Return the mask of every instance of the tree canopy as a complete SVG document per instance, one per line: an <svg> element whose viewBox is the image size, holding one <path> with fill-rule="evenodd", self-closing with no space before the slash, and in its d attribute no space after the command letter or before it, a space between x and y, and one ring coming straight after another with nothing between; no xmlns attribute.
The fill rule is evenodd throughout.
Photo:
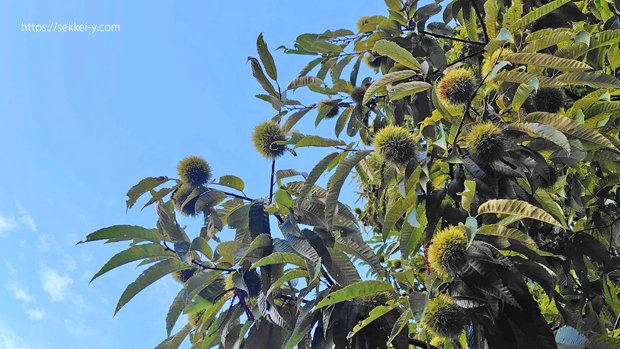
<svg viewBox="0 0 620 349"><path fill-rule="evenodd" d="M92 279L120 266L137 261L146 268L121 294L115 313L147 286L170 274L179 282L179 293L172 301L166 320L167 337L157 348L177 348L188 336L193 348L470 348L620 348L620 259L617 252L620 241L620 80L620 1L458 0L423 3L413 0L385 0L386 13L359 18L357 28L300 34L292 45L277 47L288 54L306 56L309 62L292 82L280 81L277 66L261 33L256 40L257 56L248 58L252 73L262 90L255 96L273 106L274 116L257 125L251 136L257 151L271 164L271 187L255 196L244 193L244 181L235 175L221 175L198 155L180 160L177 179L166 176L144 178L127 192L127 209L141 200L156 207L157 221L154 229L120 224L90 233L84 242L101 241L129 244L128 248L112 257ZM303 156L309 146L325 154L309 171L278 167L279 157ZM333 135L295 128L301 118L334 125ZM177 223L176 214L192 216L204 223L200 231L187 231ZM315 100L301 101L294 98L296 90L305 89ZM346 191L359 197L359 208L341 198ZM234 239L221 241L222 230L234 231ZM173 334L176 322L187 323Z"/></svg>

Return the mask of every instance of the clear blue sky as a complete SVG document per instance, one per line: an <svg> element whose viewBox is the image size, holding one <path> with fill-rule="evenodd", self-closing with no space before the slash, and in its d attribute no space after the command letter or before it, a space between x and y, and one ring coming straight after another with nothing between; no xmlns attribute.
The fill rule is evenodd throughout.
<svg viewBox="0 0 620 349"><path fill-rule="evenodd" d="M384 14L382 0L350 1L241 1L234 3L214 0L158 1L81 1L7 0L0 2L0 161L0 244L0 349L50 348L152 348L165 337L164 315L179 286L168 278L142 292L113 319L113 309L125 286L140 273L132 265L116 270L87 285L92 274L123 246L93 244L74 246L90 231L116 224L136 224L152 227L156 219L154 209L124 211L125 191L143 177L157 175L175 175L176 161L192 153L206 157L217 175L235 174L245 178L248 195L265 197L270 165L254 152L249 138L254 125L272 116L271 106L252 97L261 90L251 76L246 57L255 54L255 37L262 31L271 49L281 44L291 45L297 34L353 26L361 15ZM23 33L21 24L54 23L120 24L120 33ZM308 58L274 54L285 84L296 75ZM302 160L286 159L279 164L308 172L316 156Z"/></svg>

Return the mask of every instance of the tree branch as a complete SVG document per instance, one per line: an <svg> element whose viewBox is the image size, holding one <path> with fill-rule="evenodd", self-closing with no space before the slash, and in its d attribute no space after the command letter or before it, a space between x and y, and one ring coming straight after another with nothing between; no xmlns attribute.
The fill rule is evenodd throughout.
<svg viewBox="0 0 620 349"><path fill-rule="evenodd" d="M226 272L230 273L236 271L233 269L222 268L207 266L197 260L191 259L191 263L203 269L204 270L213 270ZM176 251L168 246L166 242L167 241L162 241L163 244L166 251L168 251L172 252L176 254Z"/></svg>
<svg viewBox="0 0 620 349"><path fill-rule="evenodd" d="M440 38L450 40L460 42L471 44L473 45L484 46L486 45L486 43L475 41L465 39L457 38L440 34L430 32L423 30L425 31L422 31L423 34L438 38Z"/></svg>
<svg viewBox="0 0 620 349"><path fill-rule="evenodd" d="M468 59L484 53L487 50L483 49L463 57L462 57L447 65L446 67L450 67L458 63L459 63Z"/></svg>
<svg viewBox="0 0 620 349"><path fill-rule="evenodd" d="M483 32L485 39L485 43L488 44L489 42L489 38L485 22L483 16L482 18L482 13L476 2L476 0L472 0L471 2L476 14L478 19L480 22Z"/></svg>
<svg viewBox="0 0 620 349"><path fill-rule="evenodd" d="M270 181L269 200L269 204L271 204L273 200L273 189L274 185L275 167L275 157L272 161L271 170Z"/></svg>
<svg viewBox="0 0 620 349"><path fill-rule="evenodd" d="M427 349L439 349L435 346L434 346L429 343L413 338L409 337L411 338L408 338L408 343L420 348Z"/></svg>

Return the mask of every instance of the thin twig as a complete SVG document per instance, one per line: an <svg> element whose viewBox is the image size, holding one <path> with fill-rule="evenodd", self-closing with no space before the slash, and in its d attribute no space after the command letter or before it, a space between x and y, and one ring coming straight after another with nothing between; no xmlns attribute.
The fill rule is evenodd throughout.
<svg viewBox="0 0 620 349"><path fill-rule="evenodd" d="M273 189L274 185L275 167L275 157L272 161L271 169L270 182L269 200L269 204L271 204L273 200Z"/></svg>
<svg viewBox="0 0 620 349"><path fill-rule="evenodd" d="M222 268L207 266L196 260L192 259L191 258L191 263L203 269L204 270L212 270L226 272L230 273L236 271L233 269ZM168 246L166 242L167 241L162 241L163 244L166 251L168 251L172 252L176 254L176 251Z"/></svg>
<svg viewBox="0 0 620 349"><path fill-rule="evenodd" d="M426 31L422 31L423 34L438 38L441 38L454 41L466 43L474 45L483 46L487 45L486 44L486 43L475 41L465 39L457 38L440 34L430 32Z"/></svg>
<svg viewBox="0 0 620 349"><path fill-rule="evenodd" d="M430 344L421 340L409 337L408 339L408 343L420 348L427 349L438 349L437 347Z"/></svg>
<svg viewBox="0 0 620 349"><path fill-rule="evenodd" d="M476 2L476 0L472 0L471 2L477 16L477 17L480 22L483 32L485 39L485 43L489 44L489 38L485 22L483 16L482 18L482 13Z"/></svg>
<svg viewBox="0 0 620 349"><path fill-rule="evenodd" d="M455 61L447 65L446 67L450 67L456 64L466 60L470 58L474 57L483 53L487 51L484 49L483 49L458 59Z"/></svg>

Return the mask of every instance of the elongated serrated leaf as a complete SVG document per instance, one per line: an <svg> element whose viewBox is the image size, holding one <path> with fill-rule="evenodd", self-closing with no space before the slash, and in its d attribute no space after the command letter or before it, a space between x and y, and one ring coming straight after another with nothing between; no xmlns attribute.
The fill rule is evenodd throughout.
<svg viewBox="0 0 620 349"><path fill-rule="evenodd" d="M301 76L295 79L288 85L287 90L290 90L305 86L318 85L319 85L323 84L323 80L317 77L309 76Z"/></svg>
<svg viewBox="0 0 620 349"><path fill-rule="evenodd" d="M163 238L160 232L156 229L148 229L140 226L122 225L116 225L110 227L104 228L87 235L86 239L77 243L79 244L93 241L104 240L112 240L116 242L126 240L144 240L159 243Z"/></svg>
<svg viewBox="0 0 620 349"><path fill-rule="evenodd" d="M300 266L305 266L305 262L303 258L294 253L286 252L274 252L267 256L262 258L253 264L251 268L253 269L259 267L275 264L294 264Z"/></svg>
<svg viewBox="0 0 620 349"><path fill-rule="evenodd" d="M392 286L389 282L372 280L368 280L347 286L342 289L332 292L317 304L316 309L319 309L327 306L345 301L348 301L356 298L372 296L376 294L393 290Z"/></svg>
<svg viewBox="0 0 620 349"><path fill-rule="evenodd" d="M229 187L239 191L243 191L244 189L244 183L242 179L236 176L229 175L225 175L220 177L218 182L217 183L217 184Z"/></svg>
<svg viewBox="0 0 620 349"><path fill-rule="evenodd" d="M555 0L546 4L528 12L528 13L524 15L518 20L509 27L509 30L513 33L521 29L537 20L546 15L552 12L571 0Z"/></svg>
<svg viewBox="0 0 620 349"><path fill-rule="evenodd" d="M178 349L181 344L185 339L188 335L192 328L190 324L186 324L181 330L171 337L168 338L161 343L154 348L156 349Z"/></svg>
<svg viewBox="0 0 620 349"><path fill-rule="evenodd" d="M372 83L367 89L364 95L363 100L363 104L367 103L372 97L376 92L380 88L390 83L401 80L406 79L416 74L414 71L408 70L403 71L399 71L386 74L381 77Z"/></svg>
<svg viewBox="0 0 620 349"><path fill-rule="evenodd" d="M288 116L282 127L282 131L286 132L290 131L297 122L306 114L311 110L314 108L308 107L300 110Z"/></svg>
<svg viewBox="0 0 620 349"><path fill-rule="evenodd" d="M311 191L315 184L319 178L325 171L329 165L339 154L337 151L328 155L316 164L305 179L304 184L299 196L300 200L304 200Z"/></svg>
<svg viewBox="0 0 620 349"><path fill-rule="evenodd" d="M506 60L512 63L532 65L564 71L579 71L591 69L589 65L583 62L571 59L554 56L549 54L539 53L513 53L504 58Z"/></svg>
<svg viewBox="0 0 620 349"><path fill-rule="evenodd" d="M595 88L620 88L620 81L614 77L601 72L573 72L560 75L555 78L555 81L561 84L578 85L584 85L589 86Z"/></svg>
<svg viewBox="0 0 620 349"><path fill-rule="evenodd" d="M557 145L566 151L569 156L571 153L571 148L567 138L563 133L557 130L553 127L549 125L545 124L535 123L512 123L509 128L520 130L530 134L531 135L545 139Z"/></svg>
<svg viewBox="0 0 620 349"><path fill-rule="evenodd" d="M564 116L550 113L539 112L535 112L527 115L526 119L529 121L533 121L553 126L555 128L560 131L577 138L603 146L617 151L617 150L613 143L597 131Z"/></svg>
<svg viewBox="0 0 620 349"><path fill-rule="evenodd" d="M299 269L290 269L285 272L282 276L272 283L268 290L267 295L268 296L275 290L279 289L283 284L293 279L305 277L310 277L307 271Z"/></svg>
<svg viewBox="0 0 620 349"><path fill-rule="evenodd" d="M182 262L176 258L169 258L151 266L147 269L133 282L124 290L117 304L114 314L115 314L136 295L145 288L166 275L176 271L186 269L188 264Z"/></svg>
<svg viewBox="0 0 620 349"><path fill-rule="evenodd" d="M270 234L269 234L264 233L259 235L251 242L243 256L239 259L239 263L242 263L251 253L257 249L263 248L269 246L271 246L272 242L272 240Z"/></svg>
<svg viewBox="0 0 620 349"><path fill-rule="evenodd" d="M409 320L412 316L412 313L410 309L407 309L407 310L403 312L395 322L388 340L388 343L390 343L402 332L409 322Z"/></svg>
<svg viewBox="0 0 620 349"><path fill-rule="evenodd" d="M168 177L162 176L158 177L148 177L143 179L137 184L130 188L127 194L128 200L127 198L126 203L127 209L131 208L140 197L145 193L168 181Z"/></svg>
<svg viewBox="0 0 620 349"><path fill-rule="evenodd" d="M530 34L528 37L528 44L523 48L522 52L536 52L553 46L566 41L574 40L576 34L572 31L558 30L552 30L551 32L547 33L539 38L532 40L535 33ZM538 33L543 31L539 31Z"/></svg>
<svg viewBox="0 0 620 349"><path fill-rule="evenodd" d="M521 107L534 90L534 88L528 84L520 84L517 89L513 98L511 105L513 109L513 110L518 111L522 108Z"/></svg>
<svg viewBox="0 0 620 349"><path fill-rule="evenodd" d="M547 191L542 188L538 188L533 195L540 205L542 207L548 212L554 216L562 225L566 225L566 220L564 216L564 213L561 207L550 195Z"/></svg>
<svg viewBox="0 0 620 349"><path fill-rule="evenodd" d="M492 224L488 225L484 225L478 228L475 235L481 235L496 236L517 241L529 246L535 247L536 249L537 246L533 239L523 232L517 229L511 228L506 227L500 224Z"/></svg>
<svg viewBox="0 0 620 349"><path fill-rule="evenodd" d="M519 200L496 199L484 202L478 209L478 215L487 213L506 214L514 215L519 217L532 219L541 221L546 223L564 228L566 228L551 215L542 209L530 204L527 202Z"/></svg>
<svg viewBox="0 0 620 349"><path fill-rule="evenodd" d="M156 243L150 243L148 244L135 245L115 255L92 277L91 282L100 276L113 269L125 264L142 259L153 257L171 256L175 256L175 254L169 251L167 251L160 245Z"/></svg>
<svg viewBox="0 0 620 349"><path fill-rule="evenodd" d="M408 51L404 48L400 46L395 42L383 39L376 42L373 48L373 51L377 52L379 55L386 56L392 59L396 62L411 69L419 71L421 70L420 64L414 56Z"/></svg>
<svg viewBox="0 0 620 349"><path fill-rule="evenodd" d="M259 57L263 64L267 73L273 80L277 80L277 72L274 60L268 49L267 45L264 40L262 33L258 36L256 46L257 44L257 49Z"/></svg>
<svg viewBox="0 0 620 349"><path fill-rule="evenodd" d="M367 156L371 152L367 150L355 152L340 163L337 168L333 176L330 178L327 191L327 197L325 201L325 217L329 230L333 225L333 220L336 215L335 211L338 205L338 198L343 185L346 178L356 164Z"/></svg>
<svg viewBox="0 0 620 349"><path fill-rule="evenodd" d="M410 190L406 197L400 197L396 200L388 208L385 215L383 223L382 235L384 240L387 239L390 232L395 225L398 220L403 217L412 204L414 204L416 199L415 190Z"/></svg>
<svg viewBox="0 0 620 349"><path fill-rule="evenodd" d="M399 84L388 88L388 93L390 100L394 101L405 97L409 96L431 89L432 85L428 83L420 81L413 81Z"/></svg>
<svg viewBox="0 0 620 349"><path fill-rule="evenodd" d="M166 316L166 327L167 335L170 336L171 332L177 321L182 312L185 305L184 298L185 290L183 287L178 293L174 299L170 307Z"/></svg>
<svg viewBox="0 0 620 349"><path fill-rule="evenodd" d="M498 73L492 80L497 81L510 82L520 84L526 84L530 81L534 79L539 79L539 87L562 87L565 85L562 83L557 81L557 79L553 79L548 77L539 75L534 73L513 70L509 71L502 71Z"/></svg>
<svg viewBox="0 0 620 349"><path fill-rule="evenodd" d="M351 339L357 333L364 328L377 319L391 311L397 307L398 307L398 303L396 303L388 306L380 305L376 307L371 310L366 318L358 322L354 327L347 335L347 339Z"/></svg>
<svg viewBox="0 0 620 349"><path fill-rule="evenodd" d="M192 251L197 251L201 252L204 256L210 259L214 258L213 257L213 251L211 247L209 246L208 241L204 238L200 236L197 236L191 243L189 250Z"/></svg>
<svg viewBox="0 0 620 349"><path fill-rule="evenodd" d="M186 290L186 300L189 301L193 299L196 295L215 281L222 273L221 271L209 270L204 270L196 273L191 277L187 283Z"/></svg>
<svg viewBox="0 0 620 349"><path fill-rule="evenodd" d="M195 211L200 212L204 211L208 207L213 207L217 205L226 199L227 195L223 192L219 190L214 189L210 189L199 196L195 204Z"/></svg>
<svg viewBox="0 0 620 349"><path fill-rule="evenodd" d="M279 94L265 75L261 66L259 62L256 58L252 57L248 57L248 61L250 61L251 65L252 73L255 78L267 93L272 96L276 98L280 98Z"/></svg>
<svg viewBox="0 0 620 349"><path fill-rule="evenodd" d="M362 281L357 269L351 261L348 255L335 249L328 248L330 260L325 260L325 264L328 271L334 278L337 283L342 286L346 286L357 283Z"/></svg>
<svg viewBox="0 0 620 349"><path fill-rule="evenodd" d="M319 136L309 135L311 136L306 136L301 139L295 144L294 149L305 147L324 147L337 146L341 146L345 144L342 140L330 139Z"/></svg>

